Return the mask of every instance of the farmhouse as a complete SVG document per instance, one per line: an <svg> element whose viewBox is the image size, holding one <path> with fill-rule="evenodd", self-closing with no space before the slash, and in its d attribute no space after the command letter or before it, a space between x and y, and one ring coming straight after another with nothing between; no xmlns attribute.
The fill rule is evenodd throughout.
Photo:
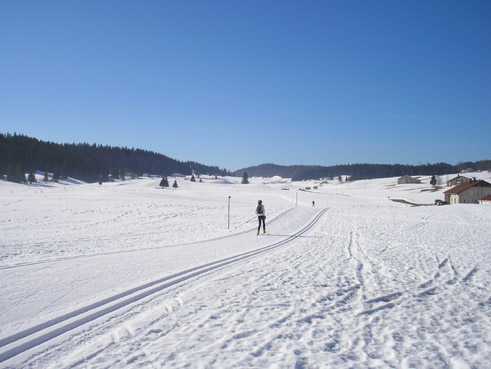
<svg viewBox="0 0 491 369"><path fill-rule="evenodd" d="M458 176L454 178L447 181L447 187L455 186L461 184L465 183L471 180L468 178L467 177L458 175Z"/></svg>
<svg viewBox="0 0 491 369"><path fill-rule="evenodd" d="M476 204L480 202L484 197L491 195L491 184L483 180L477 180L474 178L468 182L458 185L444 192L445 197L445 201L452 204L465 203L472 203Z"/></svg>
<svg viewBox="0 0 491 369"><path fill-rule="evenodd" d="M421 183L421 182L418 178L414 178L408 175L406 175L401 177L397 180L398 184L414 184Z"/></svg>

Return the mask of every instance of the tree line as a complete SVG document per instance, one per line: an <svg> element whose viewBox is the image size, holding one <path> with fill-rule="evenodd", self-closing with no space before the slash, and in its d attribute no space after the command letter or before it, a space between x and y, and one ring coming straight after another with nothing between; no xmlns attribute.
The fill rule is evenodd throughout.
<svg viewBox="0 0 491 369"><path fill-rule="evenodd" d="M291 178L296 181L303 180L326 178L336 178L347 175L353 180L394 177L406 175L414 176L419 175L442 175L460 172L465 169L480 170L491 170L491 160L484 160L475 162L462 162L455 165L444 163L414 165L392 164L354 164L330 166L311 166L305 165L283 166L272 164L263 164L258 166L241 169L234 172L235 175L239 176L246 172L251 176L267 177L278 176L285 178Z"/></svg>
<svg viewBox="0 0 491 369"><path fill-rule="evenodd" d="M19 183L28 181L26 173L31 174L37 171L52 173L52 180L67 177L71 177L87 182L108 181L114 179L124 179L129 176L134 177L143 175L144 173L167 176L177 172L186 175L196 173L218 175L226 175L230 174L227 170L190 161L184 162L176 160L155 152L125 147L115 147L84 143L70 143L61 144L43 141L23 135L15 134L0 134L0 174L8 180Z"/></svg>

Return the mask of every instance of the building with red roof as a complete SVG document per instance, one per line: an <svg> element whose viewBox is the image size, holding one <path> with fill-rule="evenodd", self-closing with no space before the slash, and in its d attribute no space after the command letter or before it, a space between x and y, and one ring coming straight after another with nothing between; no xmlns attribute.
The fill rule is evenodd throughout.
<svg viewBox="0 0 491 369"><path fill-rule="evenodd" d="M474 178L468 182L458 185L444 192L445 201L452 204L466 203L477 204L485 197L491 195L491 184L483 180L477 180Z"/></svg>

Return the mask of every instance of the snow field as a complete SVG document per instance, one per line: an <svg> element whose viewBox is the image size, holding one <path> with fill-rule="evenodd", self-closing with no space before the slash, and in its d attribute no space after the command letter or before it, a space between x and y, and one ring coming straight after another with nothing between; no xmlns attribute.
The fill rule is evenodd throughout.
<svg viewBox="0 0 491 369"><path fill-rule="evenodd" d="M1 362L0 367L175 368L228 368L232 367L305 368L480 368L490 367L489 340L490 323L489 266L491 209L479 205L431 207L413 207L389 201L388 197L406 198L417 203L431 203L443 193L424 191L429 185L396 186L393 179L354 182L350 184L329 183L312 192L299 191L297 208L295 190L309 183L281 183L277 180L251 179L251 185L239 185L240 179L227 179L226 183L209 180L202 184L183 182L177 191L156 189L157 179L112 184L43 187L32 187L0 183L2 246L0 276L0 340L67 313L80 320L77 310L109 300L108 304L87 311L83 314L97 313L109 306L108 312L70 330L62 328L60 334ZM255 237L254 204L260 197L266 204L269 235ZM109 308L121 301L114 296L126 293L124 300L145 293L148 284L157 291L114 309ZM174 276L165 287L156 281L191 270L200 272L196 276L186 273L181 283ZM227 230L227 196L232 196L231 229ZM246 257L222 266L212 263L248 253ZM70 323L66 319L50 330Z"/></svg>

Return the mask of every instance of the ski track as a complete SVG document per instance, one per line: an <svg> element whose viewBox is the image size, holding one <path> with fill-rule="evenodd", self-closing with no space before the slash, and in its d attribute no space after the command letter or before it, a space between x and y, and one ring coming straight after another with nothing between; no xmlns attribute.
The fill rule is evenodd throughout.
<svg viewBox="0 0 491 369"><path fill-rule="evenodd" d="M4 266L0 266L0 270L7 269L44 264L48 263L49 264L62 261L96 257L103 255L114 255L133 252L139 252L149 250L156 250L164 248L171 248L192 245L221 240L249 233L257 227L255 227L239 232L237 232L223 236L203 240L184 243L168 245L163 245L152 247L121 250L115 251L86 254L67 257L62 257L51 259L47 259L36 262L28 262L20 263ZM291 208L286 210L269 221L268 220L268 225L274 224L274 223L295 209Z"/></svg>
<svg viewBox="0 0 491 369"><path fill-rule="evenodd" d="M476 352L484 348L472 341L472 333L479 329L479 312L489 310L489 301L474 300L468 309L461 310L453 305L450 312L446 311L447 302L455 293L466 289L477 269L460 272L449 255L433 261L431 279L422 284L407 282L402 290L393 290L394 284L386 282L387 272L382 263L363 250L363 233L356 229L347 232L333 217L325 217L316 225L315 242L300 238L262 256L264 260L259 270L250 259L232 271L217 268L202 278L194 279L185 287L178 286L166 296L167 308L159 314L155 312L162 303L163 295L152 302L153 310L129 323L130 328L121 327L111 333L100 331L97 341L97 350L92 350L83 361L61 361L60 366L67 365L73 367L97 366L103 363L104 367L187 367L186 363L200 362L200 367L226 367L233 352L235 367L271 367L272 362L281 362L283 367L308 368L314 363L324 362L324 367L356 367L449 368L453 365L447 360L449 347L457 351L467 346ZM439 328L440 324L452 331L469 331L469 341L458 342L462 334L446 337L448 329ZM437 305L433 310L442 312L430 318L417 312L429 309L428 305ZM199 294L203 286L217 292L211 298L204 299ZM394 312L396 324L385 325L384 317ZM344 262L337 265L332 262L344 256ZM343 242L347 249L333 247ZM230 287L232 279L240 288ZM145 315L151 317L152 321L145 321ZM80 358L80 351L72 356ZM330 232L322 232L322 228L327 228ZM351 276L345 269L351 268ZM248 323L255 320L254 327ZM330 234L323 237L318 234Z"/></svg>
<svg viewBox="0 0 491 369"><path fill-rule="evenodd" d="M282 240L252 251L196 267L131 289L68 313L43 323L24 330L13 335L0 339L0 363L45 343L52 339L118 310L126 307L152 295L184 282L220 268L258 256L294 241L312 228L328 209L323 209L298 232ZM293 209L284 212L271 221L270 224L283 217ZM215 241L236 236L247 232L243 231L234 235L214 239Z"/></svg>
<svg viewBox="0 0 491 369"><path fill-rule="evenodd" d="M468 361L481 368L477 354L482 348L482 344L472 339L473 334L489 325L481 320L490 310L490 300L476 298L476 293L468 293L469 301L455 302L453 297L479 287L472 284L474 277L479 271L478 267L463 268L454 263L451 254L436 255L433 259L418 260L425 265L423 276L419 268L402 283L392 283L397 274L386 265L383 238L368 239L369 228L351 226L347 229L344 221L338 221L330 211L329 216L317 217L290 240L277 242L282 248L268 246L263 252L244 259L232 269L213 266L206 272L188 278L123 306L120 313L113 310L102 321L100 317L70 332L63 330L70 338L63 341L66 351L73 353L63 358L57 357L60 342L43 341L46 347L28 358L26 362L32 364L54 363L51 367L170 367L183 368L194 362L199 362L201 367L227 367L232 354L235 367L270 367L272 362L281 362L283 367L306 368L323 361L326 367L398 368L451 368L452 364L447 358L454 352L468 351ZM378 244L379 253L367 252L371 241ZM412 230L412 236L418 240L420 226ZM253 262L259 255L263 261L260 268ZM429 316L423 312L428 310L437 312ZM210 297L203 290L214 291ZM308 238L302 236L312 228ZM387 313L392 316L386 325ZM400 231L407 235L407 228ZM86 342L89 331L91 339Z"/></svg>
<svg viewBox="0 0 491 369"><path fill-rule="evenodd" d="M205 201L198 209L188 198L184 204L178 204L167 198L157 199L139 191L133 193L125 188L123 193L115 188L94 188L92 194L75 187L55 192L35 193L28 191L32 201L39 201L39 207L30 212L29 217L25 219L23 210L29 207L29 201L19 200L14 203L18 209L6 212L2 220L6 224L3 229L16 242L3 244L2 266L29 264L32 259L54 260L52 253L62 250L58 258L104 253L108 249L113 252L115 242L121 251L141 248L142 238L147 240L149 245L162 245L162 240L168 238L178 244L188 243L202 240L199 229L209 229L214 217L207 215L216 212L216 206L212 201L209 206ZM39 230L44 228L45 232L26 232L22 225L34 221ZM218 234L227 235L231 233L220 227ZM232 222L235 217L249 212L232 213ZM73 205L73 197L79 196L77 207ZM57 209L51 209L50 202L57 202ZM173 207L171 212L166 211L166 207ZM64 222L59 219L70 219L70 222ZM113 230L112 234L108 234L107 229ZM107 206L107 201L111 201L111 207ZM274 209L270 209L270 215L274 214ZM161 230L155 233L157 227Z"/></svg>

